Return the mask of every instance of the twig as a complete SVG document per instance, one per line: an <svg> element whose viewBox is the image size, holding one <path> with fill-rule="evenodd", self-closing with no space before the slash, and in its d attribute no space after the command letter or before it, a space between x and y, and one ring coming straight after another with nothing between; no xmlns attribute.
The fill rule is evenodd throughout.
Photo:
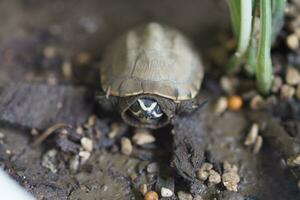
<svg viewBox="0 0 300 200"><path fill-rule="evenodd" d="M35 139L32 145L35 147L40 144L46 139L53 133L57 130L63 128L71 127L68 125L63 123L59 123L57 124L56 124L52 126L47 129L39 136Z"/></svg>

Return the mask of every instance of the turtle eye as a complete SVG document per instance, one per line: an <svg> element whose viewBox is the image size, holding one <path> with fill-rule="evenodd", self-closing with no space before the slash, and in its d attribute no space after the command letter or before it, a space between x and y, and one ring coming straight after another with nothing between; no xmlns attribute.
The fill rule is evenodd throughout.
<svg viewBox="0 0 300 200"><path fill-rule="evenodd" d="M155 100L143 98L142 99L138 99L130 108L130 110L134 117L143 122L150 123L154 121L152 120L156 121L160 119L163 115L163 113L158 103Z"/></svg>

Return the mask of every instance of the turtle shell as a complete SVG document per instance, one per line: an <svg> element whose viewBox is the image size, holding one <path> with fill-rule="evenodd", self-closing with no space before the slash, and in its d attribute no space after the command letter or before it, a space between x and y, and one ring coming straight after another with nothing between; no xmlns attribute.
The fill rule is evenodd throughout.
<svg viewBox="0 0 300 200"><path fill-rule="evenodd" d="M101 69L101 81L102 89L110 95L124 97L142 94L152 94L178 101L184 100L188 100L196 96L200 88L203 77L203 68L201 60L199 56L190 43L178 30L155 23L151 23L132 30L119 38L108 48L104 57Z"/></svg>

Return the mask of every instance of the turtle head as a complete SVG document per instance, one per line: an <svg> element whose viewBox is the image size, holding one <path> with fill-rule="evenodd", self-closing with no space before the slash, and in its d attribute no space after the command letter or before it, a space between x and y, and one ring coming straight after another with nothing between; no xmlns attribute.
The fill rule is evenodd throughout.
<svg viewBox="0 0 300 200"><path fill-rule="evenodd" d="M143 123L147 123L148 124L157 122L162 118L164 114L161 109L160 106L155 100L147 98L138 98L131 106L129 109L129 110L134 117L138 120Z"/></svg>

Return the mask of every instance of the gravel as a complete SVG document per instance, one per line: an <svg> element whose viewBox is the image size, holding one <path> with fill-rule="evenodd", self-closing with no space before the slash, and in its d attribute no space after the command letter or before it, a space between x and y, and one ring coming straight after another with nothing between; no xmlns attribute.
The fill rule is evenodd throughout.
<svg viewBox="0 0 300 200"><path fill-rule="evenodd" d="M131 155L132 151L133 151L133 147L131 142L129 138L123 137L121 139L121 152L126 155Z"/></svg>
<svg viewBox="0 0 300 200"><path fill-rule="evenodd" d="M132 138L133 143L134 143L141 146L147 144L149 144L155 142L155 138L148 130L144 129L137 129L133 137Z"/></svg>
<svg viewBox="0 0 300 200"><path fill-rule="evenodd" d="M169 197L173 196L173 191L168 188L164 187L162 187L161 190L161 196L164 197Z"/></svg>
<svg viewBox="0 0 300 200"><path fill-rule="evenodd" d="M254 144L258 135L259 129L258 124L254 123L251 127L244 142L244 145L249 146Z"/></svg>

